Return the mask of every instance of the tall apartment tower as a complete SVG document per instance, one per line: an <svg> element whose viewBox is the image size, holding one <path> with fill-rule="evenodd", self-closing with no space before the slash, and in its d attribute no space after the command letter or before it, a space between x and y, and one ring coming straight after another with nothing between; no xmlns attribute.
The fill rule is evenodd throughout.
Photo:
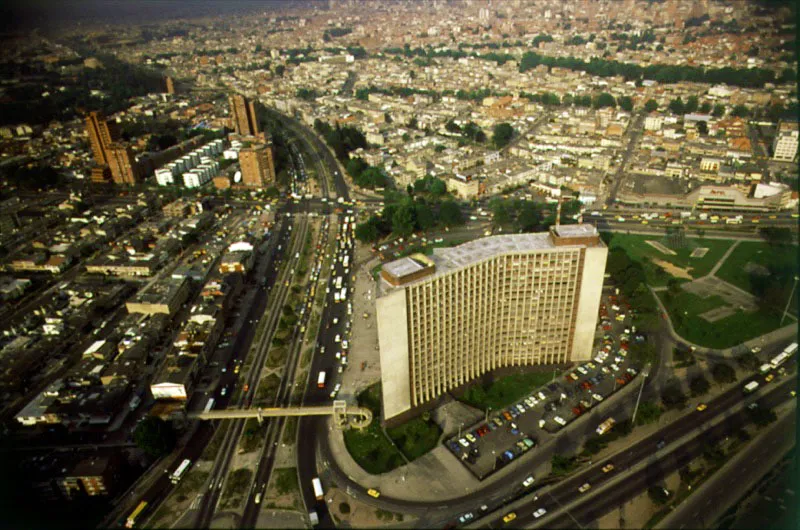
<svg viewBox="0 0 800 530"><path fill-rule="evenodd" d="M798 150L798 138L799 134L797 121L781 121L779 125L777 134L773 144L773 158L774 160L791 162L795 160Z"/></svg>
<svg viewBox="0 0 800 530"><path fill-rule="evenodd" d="M254 103L252 101L248 102L244 96L240 95L234 95L229 98L231 109L233 124L236 133L243 136L257 136L259 132Z"/></svg>
<svg viewBox="0 0 800 530"><path fill-rule="evenodd" d="M263 188L275 182L275 171L271 144L262 144L258 143L251 146L241 149L239 153L239 161L242 174L242 184L247 187L259 188Z"/></svg>
<svg viewBox="0 0 800 530"><path fill-rule="evenodd" d="M376 302L381 366L384 415L388 424L400 422L418 412L419 407L489 372L504 367L546 365L590 359L608 250L593 225L553 226L548 233L503 235L478 239L453 248L435 250L432 258L417 254L384 265Z"/></svg>
<svg viewBox="0 0 800 530"><path fill-rule="evenodd" d="M112 178L115 184L135 185L140 180L140 173L139 166L134 156L130 146L119 143L114 143L106 149L107 156Z"/></svg>
<svg viewBox="0 0 800 530"><path fill-rule="evenodd" d="M100 113L93 111L85 118L87 131L92 151L96 162L100 165L108 165L108 160L106 152L107 148L116 140L116 131L115 124L108 122Z"/></svg>

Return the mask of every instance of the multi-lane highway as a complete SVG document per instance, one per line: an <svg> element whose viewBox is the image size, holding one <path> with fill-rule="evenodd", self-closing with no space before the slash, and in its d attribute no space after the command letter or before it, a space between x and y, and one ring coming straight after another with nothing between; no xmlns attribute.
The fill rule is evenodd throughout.
<svg viewBox="0 0 800 530"><path fill-rule="evenodd" d="M698 456L721 439L734 433L749 421L747 410L730 412L740 401L757 402L758 406L771 408L790 399L790 391L796 388L796 379L791 375L762 395L746 398L741 384L708 403L708 410L694 412L666 430L659 431L612 458L600 461L586 471L538 494L538 500L531 500L513 509L517 516L512 526L527 526L538 523L547 528L569 528L588 526L599 517L660 481ZM577 492L581 485L588 483L596 490L622 472L625 477L614 486L597 495ZM502 515L493 516L486 521L489 528L503 526ZM676 450L669 446L694 431L698 433L697 437L679 445ZM711 419L720 416L725 419L719 423L706 428ZM647 465L630 473L626 472L641 461ZM611 462L615 469L605 473L601 470ZM546 509L545 515L536 518L533 514L540 509ZM665 445L659 450L661 440ZM558 513L562 507L569 508Z"/></svg>

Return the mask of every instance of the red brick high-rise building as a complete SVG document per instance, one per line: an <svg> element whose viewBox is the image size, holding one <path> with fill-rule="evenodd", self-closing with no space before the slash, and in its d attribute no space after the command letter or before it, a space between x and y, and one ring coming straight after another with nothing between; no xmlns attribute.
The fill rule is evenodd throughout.
<svg viewBox="0 0 800 530"><path fill-rule="evenodd" d="M241 149L239 153L239 159L242 175L242 184L247 187L259 188L263 188L275 182L275 174L273 157L271 144L260 144L260 143Z"/></svg>
<svg viewBox="0 0 800 530"><path fill-rule="evenodd" d="M255 109L254 102L247 100L244 96L236 94L230 97L229 100L231 107L233 126L236 133L243 136L258 136L259 132L257 119Z"/></svg>
<svg viewBox="0 0 800 530"><path fill-rule="evenodd" d="M117 131L114 123L107 121L100 113L92 111L85 119L87 131L92 151L96 162L100 165L108 165L106 149L116 140L117 135Z"/></svg>
<svg viewBox="0 0 800 530"><path fill-rule="evenodd" d="M130 146L120 143L114 143L106 151L113 181L118 184L134 185L140 180L140 173L139 166L134 156Z"/></svg>

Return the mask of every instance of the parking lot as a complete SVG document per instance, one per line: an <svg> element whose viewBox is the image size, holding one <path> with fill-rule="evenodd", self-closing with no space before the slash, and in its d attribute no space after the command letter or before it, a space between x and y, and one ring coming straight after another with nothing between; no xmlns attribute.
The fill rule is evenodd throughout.
<svg viewBox="0 0 800 530"><path fill-rule="evenodd" d="M601 301L596 338L591 360L575 365L571 370L556 376L550 384L532 391L529 395L500 411L490 411L487 420L464 428L459 434L445 441L446 447L481 481L506 466L523 459L525 454L535 451L541 440L553 435L625 385L630 384L641 368L628 362L627 353L630 343L644 339L631 324L631 309L622 297L612 294L604 294Z"/></svg>

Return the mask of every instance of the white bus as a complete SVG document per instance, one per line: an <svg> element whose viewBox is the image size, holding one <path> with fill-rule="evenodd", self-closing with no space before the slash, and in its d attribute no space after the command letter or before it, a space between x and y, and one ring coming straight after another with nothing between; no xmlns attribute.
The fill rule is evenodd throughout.
<svg viewBox="0 0 800 530"><path fill-rule="evenodd" d="M173 484L177 484L188 469L191 464L191 460L185 458L171 476L170 479Z"/></svg>
<svg viewBox="0 0 800 530"><path fill-rule="evenodd" d="M316 500L323 500L324 496L324 493L320 479L316 477L312 479L312 484Z"/></svg>
<svg viewBox="0 0 800 530"><path fill-rule="evenodd" d="M751 382L744 386L744 392L747 393L751 393L756 390L759 386L759 383L756 381L751 381Z"/></svg>
<svg viewBox="0 0 800 530"><path fill-rule="evenodd" d="M323 388L325 387L326 377L326 372L324 371L320 371L318 375L318 380L317 382L318 388Z"/></svg>
<svg viewBox="0 0 800 530"><path fill-rule="evenodd" d="M215 403L215 400L212 396L208 401L204 409L204 412L208 412L212 410Z"/></svg>

